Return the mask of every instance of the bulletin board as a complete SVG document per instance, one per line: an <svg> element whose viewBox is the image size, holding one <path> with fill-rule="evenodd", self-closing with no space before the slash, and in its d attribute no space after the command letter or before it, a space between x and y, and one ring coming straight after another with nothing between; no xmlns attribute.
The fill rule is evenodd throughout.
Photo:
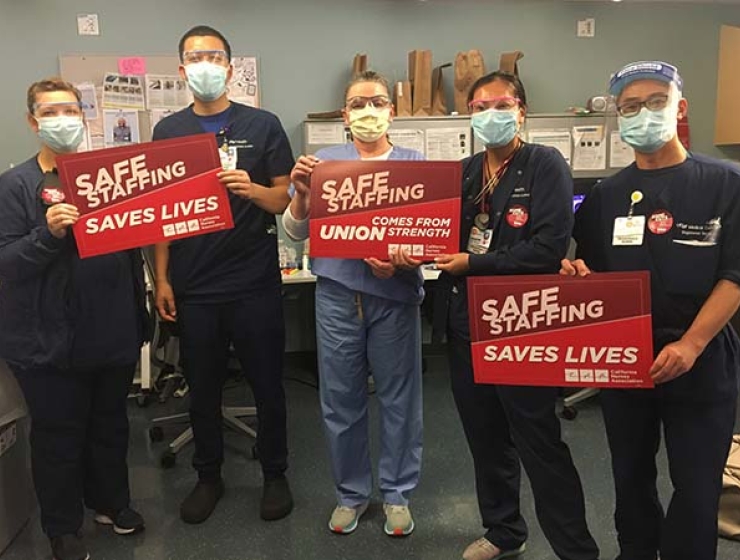
<svg viewBox="0 0 740 560"><path fill-rule="evenodd" d="M60 76L73 84L94 84L94 102L92 88L83 88L83 100L95 105L94 111L86 112L88 127L88 136L81 150L95 149L128 143L150 141L153 127L163 117L190 104L193 98L186 85L178 76L179 57L175 55L154 55L140 56L83 54L79 55L61 55L59 60ZM228 87L230 99L255 107L259 106L259 83L257 61L256 57L234 55L232 59L234 73ZM144 106L126 102L136 100L140 91L144 97ZM115 99L115 106L110 105L111 99Z"/></svg>

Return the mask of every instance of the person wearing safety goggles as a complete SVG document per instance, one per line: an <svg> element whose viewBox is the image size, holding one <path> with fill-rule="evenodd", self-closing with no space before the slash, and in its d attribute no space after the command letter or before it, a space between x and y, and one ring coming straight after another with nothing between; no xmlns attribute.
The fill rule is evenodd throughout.
<svg viewBox="0 0 740 560"><path fill-rule="evenodd" d="M0 357L7 362L24 394L31 416L31 462L42 527L50 541L54 560L85 560L90 557L81 534L85 506L95 511L95 522L112 526L116 534L133 534L145 528L143 518L130 507L127 455L129 434L126 401L148 325L142 262L139 250L126 251L80 260L71 228L80 217L76 206L66 203L56 172L56 156L75 152L83 139L85 128L80 93L74 86L55 77L31 84L27 93L28 124L42 144L37 155L0 175Z"/></svg>
<svg viewBox="0 0 740 560"><path fill-rule="evenodd" d="M414 530L414 523L409 507L409 499L419 480L422 450L422 410L420 305L424 295L419 263L402 252L385 261L372 258L361 260L313 258L312 272L317 276L316 297L316 320L321 404L335 487L337 504L329 519L329 529L338 535L354 532L371 499L373 477L369 448L368 403L368 374L372 372L380 410L381 444L378 472L385 516L384 532L390 536L407 536ZM291 174L294 192L291 204L283 215L283 224L288 235L297 240L308 238L311 175L316 166L327 160L419 160L424 158L419 152L392 145L387 134L393 115L388 84L379 74L368 71L360 74L349 83L345 91L344 119L352 134L352 142L320 150L314 155L301 155Z"/></svg>
<svg viewBox="0 0 740 560"><path fill-rule="evenodd" d="M621 138L634 149L635 163L595 185L577 212L574 237L577 242L577 261L563 261L561 274L586 276L591 272L649 270L651 278L651 308L655 359L649 372L656 388L644 390L601 390L602 409L611 453L616 495L615 517L621 560L715 560L717 552L717 521L723 469L728 455L736 414L738 372L740 368L740 341L728 322L740 306L740 170L721 161L687 151L677 136L677 122L687 114L688 104L682 96L683 82L675 66L656 60L628 64L611 77L610 93L615 97ZM658 495L656 459L662 428L673 490L665 512Z"/></svg>
<svg viewBox="0 0 740 560"><path fill-rule="evenodd" d="M177 321L185 375L190 388L190 416L195 446L193 462L199 480L180 508L181 518L187 523L202 523L210 516L225 491L220 471L224 458L221 410L223 388L228 376L229 347L233 348L253 391L259 424L256 446L264 478L260 514L263 520L278 520L292 512L293 500L287 478L287 444L285 395L282 381L285 337L275 214L282 213L290 200L288 190L294 160L287 136L278 118L274 114L229 100L227 85L232 76L231 48L225 37L213 28L198 25L185 33L179 42L180 74L194 94L194 104L158 122L153 133L154 141L208 132L216 135L223 170L217 176L227 190L234 223L234 229L155 245L156 306L163 320Z"/></svg>
<svg viewBox="0 0 740 560"><path fill-rule="evenodd" d="M516 75L496 71L475 81L468 94L472 128L477 138L485 145L485 150L463 161L461 240L460 253L437 257L436 262L441 272L435 302L436 329L446 332L452 391L474 461L476 488L485 535L471 544L463 553L464 560L491 560L517 556L524 551L528 532L520 510L520 460L531 482L539 524L557 556L564 560L597 560L599 550L586 525L583 490L567 445L561 439L560 426L555 410L558 388L475 384L471 356L466 277L473 276L556 273L568 247L573 222L572 205L573 183L567 163L556 149L523 142L519 135L527 111L526 90Z"/></svg>

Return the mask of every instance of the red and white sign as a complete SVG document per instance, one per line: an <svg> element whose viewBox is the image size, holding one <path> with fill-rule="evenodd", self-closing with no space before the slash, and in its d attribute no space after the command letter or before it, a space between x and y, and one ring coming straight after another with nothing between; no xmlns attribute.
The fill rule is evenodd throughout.
<svg viewBox="0 0 740 560"><path fill-rule="evenodd" d="M214 134L201 134L192 136L77 154L57 156L57 166L67 202L78 207L80 218L73 228L79 253L82 258L233 228L233 220L226 190L215 175L222 169Z"/></svg>
<svg viewBox="0 0 740 560"><path fill-rule="evenodd" d="M439 255L459 252L461 166L459 162L400 161L327 161L317 165L312 174L310 237L311 257L360 258L374 257L387 260L389 252L404 248L411 257L422 260L430 260Z"/></svg>
<svg viewBox="0 0 740 560"><path fill-rule="evenodd" d="M648 272L594 273L585 278L547 275L489 277L469 277L467 282L473 368L476 382L506 385L618 388L651 388L653 384L648 372L654 360L650 308L650 285Z"/></svg>

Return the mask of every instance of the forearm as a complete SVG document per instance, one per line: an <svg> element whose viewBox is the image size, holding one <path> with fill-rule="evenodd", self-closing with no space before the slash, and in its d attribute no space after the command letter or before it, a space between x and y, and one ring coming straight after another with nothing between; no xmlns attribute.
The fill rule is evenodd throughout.
<svg viewBox="0 0 740 560"><path fill-rule="evenodd" d="M731 281L722 279L716 284L712 292L701 308L694 320L682 339L691 344L700 354L709 343L729 321L737 311L740 304L740 286Z"/></svg>
<svg viewBox="0 0 740 560"><path fill-rule="evenodd" d="M253 203L262 209L272 214L280 214L284 212L291 200L288 194L288 186L279 186L267 187L252 182L252 190L251 199Z"/></svg>
<svg viewBox="0 0 740 560"><path fill-rule="evenodd" d="M155 243L154 250L154 265L155 283L157 284L164 283L169 284L168 270L169 260L169 242Z"/></svg>
<svg viewBox="0 0 740 560"><path fill-rule="evenodd" d="M52 235L46 226L39 226L30 231L27 235L5 244L0 248L0 276L9 279L21 280L44 273L48 265L60 257L64 248L69 241L67 238L57 238Z"/></svg>
<svg viewBox="0 0 740 560"><path fill-rule="evenodd" d="M293 212L293 203L290 204L282 215L282 224L285 231L290 238L296 241L301 241L307 239L309 235L309 222L308 218L300 219L296 218Z"/></svg>

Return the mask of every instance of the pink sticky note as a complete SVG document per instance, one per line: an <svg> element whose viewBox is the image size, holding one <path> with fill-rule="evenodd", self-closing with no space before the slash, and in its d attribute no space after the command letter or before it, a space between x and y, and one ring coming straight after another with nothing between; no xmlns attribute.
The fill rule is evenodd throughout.
<svg viewBox="0 0 740 560"><path fill-rule="evenodd" d="M146 60L142 57L127 57L118 59L118 68L120 74L129 75L141 75L146 74Z"/></svg>

